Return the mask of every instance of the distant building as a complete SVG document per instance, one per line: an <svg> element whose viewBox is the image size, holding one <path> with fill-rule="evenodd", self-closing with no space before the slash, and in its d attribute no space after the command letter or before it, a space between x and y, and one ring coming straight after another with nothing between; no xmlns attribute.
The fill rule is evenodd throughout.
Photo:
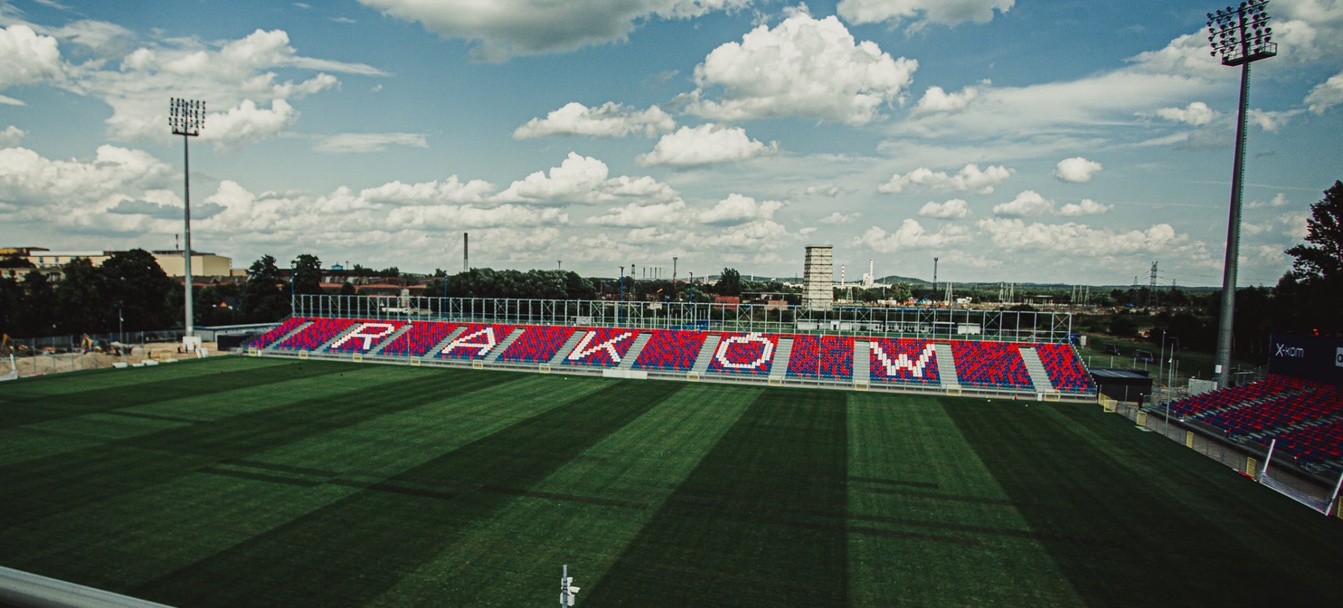
<svg viewBox="0 0 1343 608"><path fill-rule="evenodd" d="M221 278L233 276L230 258L207 252L192 251L191 272L193 279L200 278ZM180 278L185 276L185 269L184 252L180 250L158 250L150 252L168 277Z"/></svg>
<svg viewBox="0 0 1343 608"><path fill-rule="evenodd" d="M0 260L25 260L30 267L3 263L4 268L0 270L0 276L16 277L35 269L46 274L53 280L60 280L63 276L63 266L77 259L86 259L95 267L100 266L116 252L110 251L54 251L40 247L0 247ZM206 252L192 252L192 278L217 278L246 277L246 270L232 270L230 258ZM175 278L183 278L185 274L184 252L180 250L161 250L150 252L166 275Z"/></svg>
<svg viewBox="0 0 1343 608"><path fill-rule="evenodd" d="M833 247L828 245L814 245L806 247L806 256L804 268L804 291L802 301L802 308L813 310L833 310Z"/></svg>

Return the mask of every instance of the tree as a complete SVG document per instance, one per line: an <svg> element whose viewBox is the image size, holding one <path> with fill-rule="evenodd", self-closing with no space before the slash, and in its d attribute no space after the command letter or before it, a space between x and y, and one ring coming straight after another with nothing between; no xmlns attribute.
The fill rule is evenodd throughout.
<svg viewBox="0 0 1343 608"><path fill-rule="evenodd" d="M152 254L142 249L134 249L127 251L114 253L98 268L106 282L109 311L117 302L121 305L125 331L154 330L172 326L178 321L171 313L175 307L171 297L176 291L173 280L168 277Z"/></svg>
<svg viewBox="0 0 1343 608"><path fill-rule="evenodd" d="M298 295L321 295L325 293L321 287L322 272L320 259L316 256L311 254L301 254L291 262L293 269L293 292Z"/></svg>
<svg viewBox="0 0 1343 608"><path fill-rule="evenodd" d="M1343 320L1336 311L1339 302L1343 300L1343 182L1337 181L1324 192L1324 198L1311 206L1311 216L1307 221L1306 242L1286 250L1287 254L1295 258L1291 275L1295 282L1298 309L1302 314L1300 321L1325 334L1343 334Z"/></svg>
<svg viewBox="0 0 1343 608"><path fill-rule="evenodd" d="M113 331L117 326L117 307L119 303L109 297L109 286L101 269L95 268L87 258L77 258L63 265L63 280L54 288L57 311L57 327L63 333L73 335L84 333Z"/></svg>
<svg viewBox="0 0 1343 608"><path fill-rule="evenodd" d="M36 337L54 335L56 301L54 291L46 275L37 270L31 270L24 277L22 283L23 299L19 311L17 326L17 335L24 337Z"/></svg>
<svg viewBox="0 0 1343 608"><path fill-rule="evenodd" d="M289 293L282 286L286 282L281 275L273 256L264 255L250 266L248 273L248 279L242 294L242 317L248 322L267 322L276 321L290 313Z"/></svg>
<svg viewBox="0 0 1343 608"><path fill-rule="evenodd" d="M23 301L23 290L18 280L8 277L0 277L0 334L14 335L18 333L19 311Z"/></svg>
<svg viewBox="0 0 1343 608"><path fill-rule="evenodd" d="M719 295L730 296L740 296L742 291L742 283L740 274L736 269L730 268L724 268L716 285L715 290Z"/></svg>

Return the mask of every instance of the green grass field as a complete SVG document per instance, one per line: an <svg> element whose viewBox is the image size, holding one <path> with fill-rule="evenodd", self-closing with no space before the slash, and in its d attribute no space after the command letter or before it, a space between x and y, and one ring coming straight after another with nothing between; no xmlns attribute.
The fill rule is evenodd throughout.
<svg viewBox="0 0 1343 608"><path fill-rule="evenodd" d="M1321 516L1095 406L651 381L232 357L138 369L81 373L0 384L0 565L179 606L554 606L562 563L576 579L579 606L1006 606L1331 605L1343 594L1343 522Z"/></svg>

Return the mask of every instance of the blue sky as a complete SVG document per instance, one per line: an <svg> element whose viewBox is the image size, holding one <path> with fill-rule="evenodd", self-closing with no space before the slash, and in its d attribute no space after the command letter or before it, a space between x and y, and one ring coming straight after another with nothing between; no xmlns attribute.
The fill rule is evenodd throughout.
<svg viewBox="0 0 1343 608"><path fill-rule="evenodd" d="M53 250L170 249L182 227L182 143L166 126L169 97L203 99L209 112L202 137L191 141L193 246L247 264L266 253L284 261L313 252L327 262L426 271L461 268L461 232L471 232L473 266L565 269L609 277L630 264L705 275L729 265L751 274L798 275L806 244L831 244L853 280L875 259L876 273L930 278L935 256L941 280L1145 285L1155 260L1161 285L1220 285L1239 73L1209 56L1204 29L1209 4L1181 1L883 0L795 3L754 0L439 0L345 0L326 2L0 0L0 246L42 246ZM1273 284L1291 264L1282 251L1303 239L1310 205L1343 173L1343 1L1273 0L1269 5L1280 56L1254 64L1239 284Z"/></svg>

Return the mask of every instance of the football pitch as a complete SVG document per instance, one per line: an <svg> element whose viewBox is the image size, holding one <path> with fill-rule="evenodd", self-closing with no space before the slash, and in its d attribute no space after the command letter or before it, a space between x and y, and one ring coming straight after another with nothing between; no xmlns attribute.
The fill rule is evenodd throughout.
<svg viewBox="0 0 1343 608"><path fill-rule="evenodd" d="M653 381L260 358L220 357L151 368L80 373L0 383L0 565L176 606L554 606L564 563L580 588L577 606L959 606L1334 605L1343 568L1343 523L1307 509L1096 406L698 383Z"/></svg>

